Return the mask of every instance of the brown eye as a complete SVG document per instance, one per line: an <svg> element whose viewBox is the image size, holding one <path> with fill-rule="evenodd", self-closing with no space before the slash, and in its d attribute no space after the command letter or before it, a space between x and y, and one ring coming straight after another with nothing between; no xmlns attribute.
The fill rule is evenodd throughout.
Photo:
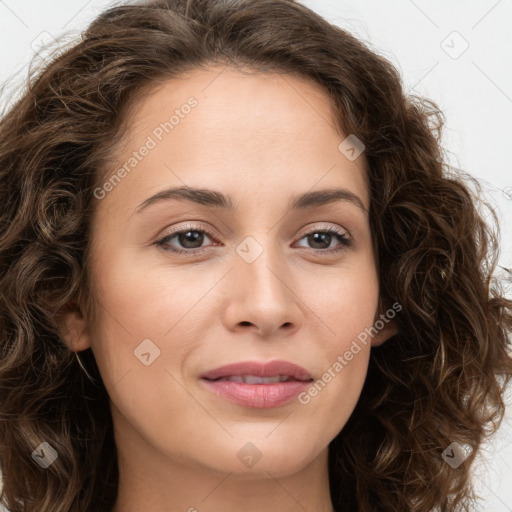
<svg viewBox="0 0 512 512"><path fill-rule="evenodd" d="M170 238L171 241L173 238L177 238L178 241L184 248L193 249L197 248L201 246L204 239L204 233L198 230L189 230L185 231L179 232Z"/></svg>
<svg viewBox="0 0 512 512"><path fill-rule="evenodd" d="M324 229L317 229L305 235L301 240L306 239L311 246L312 249L318 252L332 253L336 253L351 245L350 241L347 237L345 233L334 228L326 228ZM340 244L334 248L330 248L332 241L336 241Z"/></svg>
<svg viewBox="0 0 512 512"><path fill-rule="evenodd" d="M193 226L187 226L183 229L177 230L170 234L166 235L154 243L164 251L195 255L204 253L207 249L202 246L206 238L214 238L207 230ZM176 240L174 244L169 243L173 240ZM177 243L179 247L175 247Z"/></svg>

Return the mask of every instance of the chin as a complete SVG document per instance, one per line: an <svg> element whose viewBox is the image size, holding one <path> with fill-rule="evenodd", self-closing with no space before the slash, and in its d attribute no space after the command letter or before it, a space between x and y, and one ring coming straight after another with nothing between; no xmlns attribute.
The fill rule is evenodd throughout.
<svg viewBox="0 0 512 512"><path fill-rule="evenodd" d="M235 441L231 440L230 446L218 453L211 453L210 467L223 473L231 473L232 478L244 480L269 478L269 474L276 478L283 478L298 473L322 453L315 452L313 446L308 448L304 443L298 452L296 443L290 443L281 438L277 438L273 441L253 439L254 440Z"/></svg>

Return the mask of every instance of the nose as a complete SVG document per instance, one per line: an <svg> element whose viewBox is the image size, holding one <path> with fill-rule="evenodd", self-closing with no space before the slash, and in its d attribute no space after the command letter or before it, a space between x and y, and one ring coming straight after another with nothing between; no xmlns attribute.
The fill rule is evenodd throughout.
<svg viewBox="0 0 512 512"><path fill-rule="evenodd" d="M298 286L289 270L285 268L284 260L279 256L272 256L269 251L264 250L256 260L250 263L241 258L235 257L235 266L229 274L228 280L224 283L226 295L228 302L224 315L224 321L227 328L233 331L251 331L263 338L268 338L285 335L289 336L301 328L303 320L303 316Z"/></svg>

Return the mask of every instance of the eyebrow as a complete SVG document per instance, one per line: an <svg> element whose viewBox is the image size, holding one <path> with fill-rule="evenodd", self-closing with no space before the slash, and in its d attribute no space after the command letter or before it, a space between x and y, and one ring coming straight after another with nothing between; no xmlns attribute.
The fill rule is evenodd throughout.
<svg viewBox="0 0 512 512"><path fill-rule="evenodd" d="M143 201L136 209L134 213L140 213L149 206L165 200L178 200L194 202L201 205L225 209L233 211L237 209L237 205L233 202L232 198L218 191L208 189L183 186L167 189L159 192ZM291 197L288 207L289 210L304 210L310 208L318 207L338 201L343 201L351 203L355 205L368 215L368 212L361 200L357 195L347 189L337 188L329 188L320 190L309 192Z"/></svg>

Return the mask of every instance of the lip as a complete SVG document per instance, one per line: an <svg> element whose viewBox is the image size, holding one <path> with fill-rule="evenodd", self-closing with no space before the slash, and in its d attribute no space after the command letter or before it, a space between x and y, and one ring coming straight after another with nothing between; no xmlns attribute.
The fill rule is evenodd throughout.
<svg viewBox="0 0 512 512"><path fill-rule="evenodd" d="M207 389L213 392L218 396L245 407L262 408L268 408L281 406L290 402L301 392L310 386L313 379L307 370L300 366L286 361L275 360L267 363L262 363L255 361L239 362L226 365L206 372L200 376L200 380ZM283 382L260 384L252 384L237 382L213 380L225 377L238 376L249 375L264 377L269 377L277 375L285 375L295 380Z"/></svg>
<svg viewBox="0 0 512 512"><path fill-rule="evenodd" d="M235 376L252 375L262 377L270 377L276 375L285 375L300 381L308 381L313 378L306 369L296 364L281 360L275 360L264 363L256 361L245 361L228 364L206 372L199 377L212 380L224 377Z"/></svg>

